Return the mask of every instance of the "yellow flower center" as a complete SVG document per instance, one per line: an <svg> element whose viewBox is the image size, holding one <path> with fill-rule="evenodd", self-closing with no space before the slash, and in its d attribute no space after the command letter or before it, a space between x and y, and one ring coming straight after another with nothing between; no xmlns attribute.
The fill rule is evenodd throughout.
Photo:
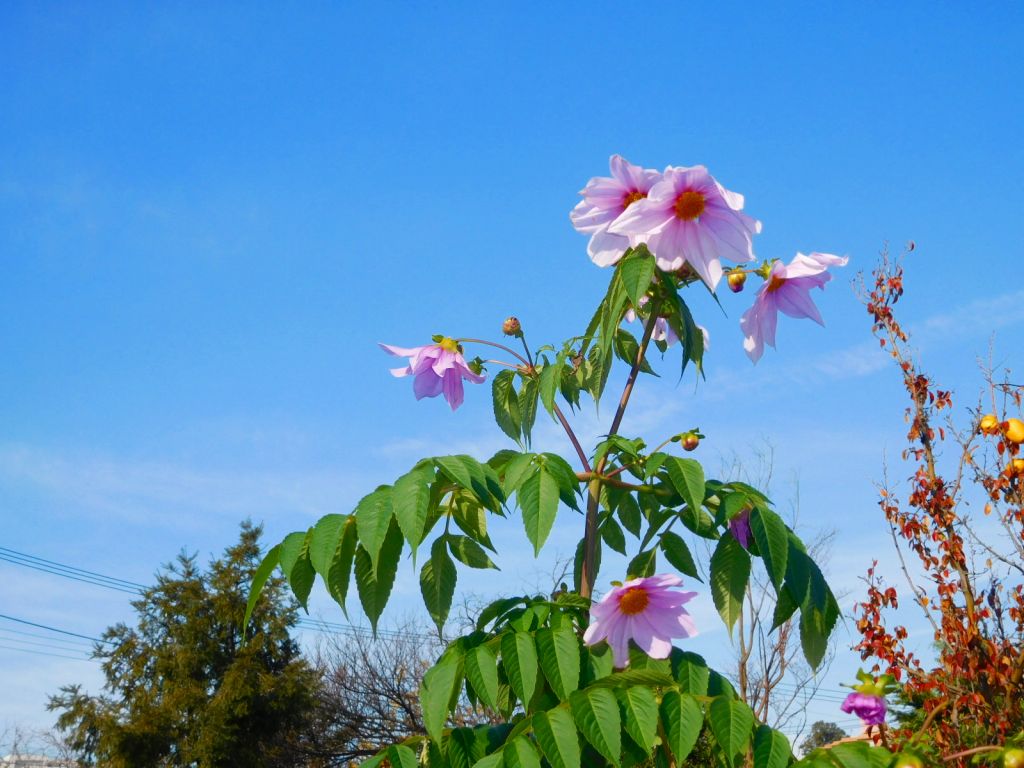
<svg viewBox="0 0 1024 768"><path fill-rule="evenodd" d="M766 289L766 293L773 293L779 289L786 281L786 279L773 274L770 278Z"/></svg>
<svg viewBox="0 0 1024 768"><path fill-rule="evenodd" d="M623 199L623 204L624 208L627 208L635 202L636 202L647 197L646 193L635 190L625 195Z"/></svg>
<svg viewBox="0 0 1024 768"><path fill-rule="evenodd" d="M706 205L705 197L698 191L689 190L680 194L677 198L675 204L675 211L676 215L680 220L689 221L695 220L704 212Z"/></svg>
<svg viewBox="0 0 1024 768"><path fill-rule="evenodd" d="M626 615L635 615L643 612L646 608L649 602L649 596L646 590L640 587L632 587L619 597L619 608L622 613Z"/></svg>
<svg viewBox="0 0 1024 768"><path fill-rule="evenodd" d="M444 337L439 344L444 350L451 352L458 352L459 350L458 343L453 339L449 337Z"/></svg>

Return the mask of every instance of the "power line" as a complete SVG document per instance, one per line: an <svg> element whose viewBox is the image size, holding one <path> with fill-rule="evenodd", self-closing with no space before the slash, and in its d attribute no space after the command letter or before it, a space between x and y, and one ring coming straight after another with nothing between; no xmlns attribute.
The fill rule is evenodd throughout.
<svg viewBox="0 0 1024 768"><path fill-rule="evenodd" d="M105 575L84 569L21 552L4 547L0 547L0 557L8 556L44 564L86 576L112 582L119 582L121 585L138 589L144 589L145 585L135 582Z"/></svg>
<svg viewBox="0 0 1024 768"><path fill-rule="evenodd" d="M104 640L78 633L53 627L46 625L18 618L3 614L0 614L0 618L22 624L32 626L50 631L91 641L96 643L107 644L109 641Z"/></svg>
<svg viewBox="0 0 1024 768"><path fill-rule="evenodd" d="M62 654L58 654L41 651L37 651L29 649L2 645L0 645L0 649L18 651L36 655L54 657L82 661L96 661L90 657L80 656L73 656Z"/></svg>
<svg viewBox="0 0 1024 768"><path fill-rule="evenodd" d="M71 648L64 646L48 643L16 638L0 637L0 641L50 649L68 652L74 652L87 653L86 649L78 648Z"/></svg>

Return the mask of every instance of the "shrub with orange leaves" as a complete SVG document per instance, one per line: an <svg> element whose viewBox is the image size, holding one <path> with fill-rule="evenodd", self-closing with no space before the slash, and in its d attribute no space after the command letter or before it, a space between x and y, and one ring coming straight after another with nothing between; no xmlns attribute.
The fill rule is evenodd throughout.
<svg viewBox="0 0 1024 768"><path fill-rule="evenodd" d="M1001 744L1024 729L1024 462L1018 425L1024 386L997 380L986 370L986 408L972 414L970 428L958 430L951 415L952 397L921 370L910 352L909 337L895 317L894 309L903 294L903 267L884 253L871 283L861 282L861 296L873 321L873 333L898 366L911 404L906 411L908 445L902 456L913 468L905 487L883 486L878 502L887 520L912 599L924 613L934 633L935 658L923 658L911 651L906 628L892 623L901 595L877 573L877 561L867 572L867 597L856 608L861 658L873 660L873 669L894 675L903 686L903 698L922 708L921 719L927 725L916 738L909 729L889 731L894 748L920 738L937 754L954 754L983 745ZM969 512L969 501L984 499L984 532ZM965 755L945 764L967 766L970 757Z"/></svg>

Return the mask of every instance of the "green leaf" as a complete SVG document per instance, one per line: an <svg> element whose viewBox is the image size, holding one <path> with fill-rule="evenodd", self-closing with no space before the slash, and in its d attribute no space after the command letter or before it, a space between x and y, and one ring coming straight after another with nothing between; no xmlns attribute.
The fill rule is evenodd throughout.
<svg viewBox="0 0 1024 768"><path fill-rule="evenodd" d="M778 598L773 615L773 619L771 629L773 631L787 622L799 607L793 598L787 586L783 585L782 589L778 592Z"/></svg>
<svg viewBox="0 0 1024 768"><path fill-rule="evenodd" d="M417 768L418 762L416 754L407 746L399 744L388 747L387 752L388 761L393 768Z"/></svg>
<svg viewBox="0 0 1024 768"><path fill-rule="evenodd" d="M582 757L576 727L569 712L562 708L557 708L544 712L538 712L533 718L534 733L544 755L553 768L579 768L582 764Z"/></svg>
<svg viewBox="0 0 1024 768"><path fill-rule="evenodd" d="M699 510L703 503L705 491L705 478L703 468L697 460L672 457L665 464L670 479L677 492L692 510Z"/></svg>
<svg viewBox="0 0 1024 768"><path fill-rule="evenodd" d="M620 328L615 332L614 351L616 356L631 366L635 363L639 355L640 347L639 343L635 337L627 330ZM640 365L640 371L657 376L658 375L653 369L645 356Z"/></svg>
<svg viewBox="0 0 1024 768"><path fill-rule="evenodd" d="M527 452L519 454L505 465L503 486L506 495L510 495L519 489L523 482L535 471L534 464L537 454Z"/></svg>
<svg viewBox="0 0 1024 768"><path fill-rule="evenodd" d="M474 764L472 768L503 768L504 764L503 751L499 751L484 757Z"/></svg>
<svg viewBox="0 0 1024 768"><path fill-rule="evenodd" d="M430 509L430 486L435 477L435 468L429 463L419 465L395 481L392 492L392 504L395 517L402 532L409 544L414 555L426 532L425 527Z"/></svg>
<svg viewBox="0 0 1024 768"><path fill-rule="evenodd" d="M561 378L561 373L564 366L564 356L560 354L556 363L544 365L540 372L539 383L539 394L541 402L548 413L554 417L555 400Z"/></svg>
<svg viewBox="0 0 1024 768"><path fill-rule="evenodd" d="M361 544L357 547L355 555L355 574L358 593L363 610L368 618L375 634L378 620L382 613L390 595L394 582L403 545L403 537L396 523L392 522L380 549L378 560L375 568L369 554Z"/></svg>
<svg viewBox="0 0 1024 768"><path fill-rule="evenodd" d="M448 554L445 536L440 536L431 546L431 557L423 566L420 576L421 593L428 611L440 633L450 610L457 579L457 572L454 563Z"/></svg>
<svg viewBox="0 0 1024 768"><path fill-rule="evenodd" d="M279 563L281 545L275 545L268 550L253 576L241 629L243 638L246 636L246 630L258 599L267 581Z"/></svg>
<svg viewBox="0 0 1024 768"><path fill-rule="evenodd" d="M536 632L536 642L539 653L540 666L552 689L561 700L566 700L571 692L578 688L580 676L580 649L578 637L574 631L568 628L555 629L543 628Z"/></svg>
<svg viewBox="0 0 1024 768"><path fill-rule="evenodd" d="M451 729L447 743L447 760L450 768L470 768L485 755L487 744L476 729L468 727L460 727Z"/></svg>
<svg viewBox="0 0 1024 768"><path fill-rule="evenodd" d="M503 749L504 763L509 768L541 768L540 759L536 749L528 738L521 735L508 742Z"/></svg>
<svg viewBox="0 0 1024 768"><path fill-rule="evenodd" d="M559 489L557 481L544 467L540 467L535 473L522 484L517 494L527 535L535 550L535 557L539 553L550 532L556 517L559 501Z"/></svg>
<svg viewBox="0 0 1024 768"><path fill-rule="evenodd" d="M501 650L504 668L514 692L526 708L535 693L538 680L538 657L533 637L527 632L506 632L501 638Z"/></svg>
<svg viewBox="0 0 1024 768"><path fill-rule="evenodd" d="M642 515L638 504L632 494L627 493L620 498L617 505L617 512L620 520L625 528L635 537L639 537L642 523Z"/></svg>
<svg viewBox="0 0 1024 768"><path fill-rule="evenodd" d="M461 660L456 656L449 656L427 671L420 685L420 699L424 726L428 734L435 743L441 746L444 726L447 720L454 692L461 683Z"/></svg>
<svg viewBox="0 0 1024 768"><path fill-rule="evenodd" d="M522 433L528 447L532 437L532 429L536 419L538 401L539 397L539 387L537 379L533 377L526 377L523 381L519 395L519 403L521 415L521 423Z"/></svg>
<svg viewBox="0 0 1024 768"><path fill-rule="evenodd" d="M490 467L486 467L469 455L456 455L433 457L436 463L448 478L461 487L472 493L486 507L495 512L500 512L500 505L505 499L500 485L497 481L497 476Z"/></svg>
<svg viewBox="0 0 1024 768"><path fill-rule="evenodd" d="M684 539L671 531L667 531L660 536L660 546L667 561L680 572L701 581L697 567L689 548Z"/></svg>
<svg viewBox="0 0 1024 768"><path fill-rule="evenodd" d="M674 648L670 657L673 676L680 685L681 690L685 693L700 696L707 695L710 677L710 671L704 659L700 655L690 652L684 652Z"/></svg>
<svg viewBox="0 0 1024 768"><path fill-rule="evenodd" d="M330 514L321 518L314 527L309 547L310 560L315 570L327 582L330 566L334 558L345 527L349 519L348 515Z"/></svg>
<svg viewBox="0 0 1024 768"><path fill-rule="evenodd" d="M580 731L591 745L613 765L618 766L621 750L621 724L619 706L613 693L607 687L574 692L570 697L570 706L573 717Z"/></svg>
<svg viewBox="0 0 1024 768"><path fill-rule="evenodd" d="M358 504L355 510L355 514L360 545L369 555L372 565L376 568L379 554L385 537L388 532L393 515L392 511L391 496L392 490L390 486L381 486L373 492L364 497Z"/></svg>
<svg viewBox="0 0 1024 768"><path fill-rule="evenodd" d="M652 689L641 685L620 689L617 693L617 697L623 709L623 720L626 731L636 744L647 750L648 754L654 748L658 722L658 704Z"/></svg>
<svg viewBox="0 0 1024 768"><path fill-rule="evenodd" d="M580 512L580 508L577 502L577 495L580 489L580 483L575 471L564 458L553 453L542 453L541 457L545 471L552 475L558 483L560 498L564 504Z"/></svg>
<svg viewBox="0 0 1024 768"><path fill-rule="evenodd" d="M635 556L627 566L627 577L631 579L641 577L649 577L653 575L656 567L656 558L657 550L653 549L642 551Z"/></svg>
<svg viewBox="0 0 1024 768"><path fill-rule="evenodd" d="M843 768L872 768L871 749L866 743L853 743L838 744L824 751Z"/></svg>
<svg viewBox="0 0 1024 768"><path fill-rule="evenodd" d="M785 524L777 514L767 509L755 508L750 514L750 523L752 532L771 580L777 592L781 586L786 573L786 568L788 556L788 531Z"/></svg>
<svg viewBox="0 0 1024 768"><path fill-rule="evenodd" d="M611 549L623 555L626 555L626 543L623 531L614 518L608 515L600 526L600 536Z"/></svg>
<svg viewBox="0 0 1024 768"><path fill-rule="evenodd" d="M654 257L648 252L635 251L621 260L620 272L623 285L627 295L634 308L639 307L642 298L650 288L655 274L655 266Z"/></svg>
<svg viewBox="0 0 1024 768"><path fill-rule="evenodd" d="M682 694L671 690L664 693L660 707L661 720L667 737L668 745L677 765L682 764L693 749L702 729L704 720L703 710L694 696Z"/></svg>
<svg viewBox="0 0 1024 768"><path fill-rule="evenodd" d="M620 672L614 672L591 683L587 688L619 688L640 685L661 687L673 685L673 677L666 671L653 668L631 668ZM630 650L631 656L645 656L642 651L632 648Z"/></svg>
<svg viewBox="0 0 1024 768"><path fill-rule="evenodd" d="M480 700L487 706L493 709L498 709L498 686L497 659L494 653L486 646L480 645L467 652L465 658L465 670L466 676Z"/></svg>
<svg viewBox="0 0 1024 768"><path fill-rule="evenodd" d="M285 572L290 588L303 609L308 610L307 605L308 598L314 582L316 574L309 557L309 545L314 529L310 527L308 531L289 534L281 544L280 560L281 568Z"/></svg>
<svg viewBox="0 0 1024 768"><path fill-rule="evenodd" d="M754 768L787 768L792 757L792 752L788 740L784 734L765 725L760 725L757 729L754 740Z"/></svg>
<svg viewBox="0 0 1024 768"><path fill-rule="evenodd" d="M447 539L452 555L458 560L469 567L479 569L497 569L497 567L491 560L483 548L469 537L455 534L447 534Z"/></svg>
<svg viewBox="0 0 1024 768"><path fill-rule="evenodd" d="M493 377L492 384L492 397L494 416L497 424L503 432L518 443L520 439L522 430L522 419L518 396L514 388L516 373L511 370L503 370Z"/></svg>
<svg viewBox="0 0 1024 768"><path fill-rule="evenodd" d="M348 515L341 536L324 578L329 594L341 607L347 617L347 610L345 605L357 543L357 524L354 516Z"/></svg>
<svg viewBox="0 0 1024 768"><path fill-rule="evenodd" d="M742 610L745 591L749 579L751 564L749 555L737 541L729 535L720 539L710 561L710 584L714 603L730 632L738 619Z"/></svg>
<svg viewBox="0 0 1024 768"><path fill-rule="evenodd" d="M755 722L752 710L743 702L730 700L724 697L717 697L711 701L708 713L712 732L722 749L730 765L734 763L736 756L745 751L750 739Z"/></svg>

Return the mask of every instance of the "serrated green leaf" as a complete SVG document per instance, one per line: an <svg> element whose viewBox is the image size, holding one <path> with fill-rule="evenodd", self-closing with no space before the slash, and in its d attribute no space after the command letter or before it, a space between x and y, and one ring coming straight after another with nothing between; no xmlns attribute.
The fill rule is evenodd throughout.
<svg viewBox="0 0 1024 768"><path fill-rule="evenodd" d="M753 535L770 578L777 591L781 588L786 572L786 566L788 558L788 531L785 524L777 514L767 509L755 508L750 514L750 524Z"/></svg>
<svg viewBox="0 0 1024 768"><path fill-rule="evenodd" d="M580 490L580 482L570 464L557 454L549 453L542 453L541 457L545 471L552 475L558 484L560 498L564 504L580 512L580 508L577 502L577 496Z"/></svg>
<svg viewBox="0 0 1024 768"><path fill-rule="evenodd" d="M431 496L430 487L435 477L435 468L428 463L419 465L395 481L391 496L393 511L400 528L414 554L426 533L425 528L429 513Z"/></svg>
<svg viewBox="0 0 1024 768"><path fill-rule="evenodd" d="M527 452L519 454L508 462L504 469L503 487L506 495L510 495L519 489L523 481L529 477L535 471L534 464L537 454Z"/></svg>
<svg viewBox="0 0 1024 768"><path fill-rule="evenodd" d="M720 539L710 562L710 584L714 603L722 618L730 632L738 619L742 610L745 591L749 580L751 563L749 555L737 541L729 536Z"/></svg>
<svg viewBox="0 0 1024 768"><path fill-rule="evenodd" d="M357 526L354 516L349 515L343 528L337 547L328 567L325 582L329 593L347 615L346 598L352 571L357 542Z"/></svg>
<svg viewBox="0 0 1024 768"><path fill-rule="evenodd" d="M744 752L750 740L755 721L752 710L743 702L730 700L724 697L717 697L711 701L708 711L710 725L712 733L722 748L729 764L733 765L737 756Z"/></svg>
<svg viewBox="0 0 1024 768"><path fill-rule="evenodd" d="M702 507L705 491L705 478L702 466L696 460L672 457L665 464L666 470L671 481L677 492L691 509L698 510Z"/></svg>
<svg viewBox="0 0 1024 768"><path fill-rule="evenodd" d="M431 738L437 745L441 746L444 726L449 714L451 701L458 686L461 686L461 659L455 655L443 659L425 673L420 686L420 700L424 727Z"/></svg>
<svg viewBox="0 0 1024 768"><path fill-rule="evenodd" d="M639 506L632 494L626 493L618 501L616 509L619 519L624 527L634 536L638 537L641 531L642 517Z"/></svg>
<svg viewBox="0 0 1024 768"><path fill-rule="evenodd" d="M451 553L458 560L469 567L479 569L497 569L497 567L491 560L482 547L469 537L455 534L447 534L447 539Z"/></svg>
<svg viewBox="0 0 1024 768"><path fill-rule="evenodd" d="M757 727L754 739L754 768L786 768L792 758L792 751L785 735L763 724Z"/></svg>
<svg viewBox="0 0 1024 768"><path fill-rule="evenodd" d="M556 479L543 467L539 467L536 472L523 483L517 493L527 537L534 546L535 555L538 555L551 530L555 520L559 503L559 489Z"/></svg>
<svg viewBox="0 0 1024 768"><path fill-rule="evenodd" d="M623 709L623 721L626 731L635 743L650 753L654 746L658 722L658 704L652 689L641 685L637 685L617 690L617 697Z"/></svg>
<svg viewBox="0 0 1024 768"><path fill-rule="evenodd" d="M544 365L540 372L539 381L539 393L540 399L546 411L554 417L555 398L558 391L561 378L561 374L564 364L564 355L559 355L556 363Z"/></svg>
<svg viewBox="0 0 1024 768"><path fill-rule="evenodd" d="M620 762L621 744L621 724L619 706L613 693L606 687L574 692L570 697L570 709L579 730L590 744L613 765L618 766Z"/></svg>
<svg viewBox="0 0 1024 768"><path fill-rule="evenodd" d="M504 764L503 753L504 752L501 751L485 756L473 765L473 768L503 768Z"/></svg>
<svg viewBox="0 0 1024 768"><path fill-rule="evenodd" d="M670 531L667 531L660 536L660 546L667 561L680 572L701 581L694 559L686 542L678 535Z"/></svg>
<svg viewBox="0 0 1024 768"><path fill-rule="evenodd" d="M355 572L357 589L363 610L370 622L374 632L376 632L377 623L386 605L393 586L404 541L401 531L393 520L380 549L378 560L375 568L368 552L361 544L357 546L355 557Z"/></svg>
<svg viewBox="0 0 1024 768"><path fill-rule="evenodd" d="M625 556L626 552L626 543L623 531L614 518L609 515L605 519L601 524L600 529L600 534L605 543L613 550Z"/></svg>
<svg viewBox="0 0 1024 768"><path fill-rule="evenodd" d="M281 544L280 557L280 565L287 578L290 588L303 609L307 610L307 601L314 582L316 573L310 560L309 547L314 528L310 528L305 532L290 533Z"/></svg>
<svg viewBox="0 0 1024 768"><path fill-rule="evenodd" d="M799 606L792 597L788 587L784 584L782 588L779 592L775 609L773 613L773 619L771 629L773 631L784 624L789 621Z"/></svg>
<svg viewBox="0 0 1024 768"><path fill-rule="evenodd" d="M642 299L650 288L655 274L655 266L654 257L646 251L635 251L621 260L620 272L623 286L628 297L634 308L639 307Z"/></svg>
<svg viewBox="0 0 1024 768"><path fill-rule="evenodd" d="M631 579L641 577L649 577L653 575L656 567L656 560L657 550L652 548L652 549L639 552L630 562L627 567L627 577Z"/></svg>
<svg viewBox="0 0 1024 768"><path fill-rule="evenodd" d="M494 653L483 644L467 652L465 658L465 674L477 695L484 704L493 709L498 709L498 690L499 682L497 670L497 659Z"/></svg>
<svg viewBox="0 0 1024 768"><path fill-rule="evenodd" d="M536 632L536 641L541 668L552 689L561 700L567 699L570 693L578 689L580 676L580 649L578 637L575 632L568 628L555 629L543 628Z"/></svg>
<svg viewBox="0 0 1024 768"><path fill-rule="evenodd" d="M354 513L356 520L360 546L369 554L373 567L377 568L377 561L385 536L389 529L393 516L392 512L391 495L392 490L390 486L380 486L374 491L361 499L356 508Z"/></svg>
<svg viewBox="0 0 1024 768"><path fill-rule="evenodd" d="M241 628L243 638L246 637L246 630L259 597L267 581L280 561L280 545L276 545L270 548L257 568L251 584L245 612Z"/></svg>
<svg viewBox="0 0 1024 768"><path fill-rule="evenodd" d="M691 752L700 734L704 720L703 711L698 701L692 696L669 690L664 693L660 707L660 716L670 750L677 765L682 764Z"/></svg>
<svg viewBox="0 0 1024 768"><path fill-rule="evenodd" d="M872 750L866 743L848 743L838 744L825 750L831 758L844 768L873 768L870 754Z"/></svg>
<svg viewBox="0 0 1024 768"><path fill-rule="evenodd" d="M399 744L388 747L387 752L388 761L393 768L417 768L418 764L418 760L415 752L407 746Z"/></svg>
<svg viewBox="0 0 1024 768"><path fill-rule="evenodd" d="M533 636L528 631L506 632L502 637L500 644L504 668L514 692L525 707L534 696L538 680L539 666L537 653Z"/></svg>
<svg viewBox="0 0 1024 768"><path fill-rule="evenodd" d="M504 495L493 469L481 464L471 456L460 454L434 457L434 461L444 474L455 483L474 495L481 504L495 512L500 513Z"/></svg>
<svg viewBox="0 0 1024 768"><path fill-rule="evenodd" d="M330 565L334 558L344 529L349 519L348 515L330 514L321 518L314 527L309 547L310 560L316 572L327 582Z"/></svg>
<svg viewBox="0 0 1024 768"><path fill-rule="evenodd" d="M671 686L674 681L671 675L666 671L653 668L646 669L629 669L619 672L613 672L590 683L586 688L619 688L639 685L648 686ZM631 647L631 656L634 652Z"/></svg>
<svg viewBox="0 0 1024 768"><path fill-rule="evenodd" d="M514 387L516 375L513 370L503 370L494 376L492 380L492 401L495 420L500 429L507 435L518 443L521 437L522 427L522 418L520 408L519 399Z"/></svg>
<svg viewBox="0 0 1024 768"><path fill-rule="evenodd" d="M579 768L582 764L581 752L576 727L569 712L562 708L557 708L544 712L538 712L533 718L534 733L544 755L553 768Z"/></svg>
<svg viewBox="0 0 1024 768"><path fill-rule="evenodd" d="M519 393L519 404L521 416L521 429L526 445L530 445L532 437L532 431L536 418L539 395L539 387L538 380L533 377L525 377Z"/></svg>
<svg viewBox="0 0 1024 768"><path fill-rule="evenodd" d="M707 696L710 676L710 671L704 658L697 654L690 652L684 652L678 649L673 649L670 658L673 678L679 683L682 692L698 696Z"/></svg>
<svg viewBox="0 0 1024 768"><path fill-rule="evenodd" d="M519 736L510 740L503 748L504 764L509 768L540 768L540 758L535 747L529 739L523 736Z"/></svg>
<svg viewBox="0 0 1024 768"><path fill-rule="evenodd" d="M457 580L457 570L447 550L446 537L441 535L432 545L430 559L423 565L420 575L420 586L425 605L439 632L443 630L444 623L450 610Z"/></svg>

